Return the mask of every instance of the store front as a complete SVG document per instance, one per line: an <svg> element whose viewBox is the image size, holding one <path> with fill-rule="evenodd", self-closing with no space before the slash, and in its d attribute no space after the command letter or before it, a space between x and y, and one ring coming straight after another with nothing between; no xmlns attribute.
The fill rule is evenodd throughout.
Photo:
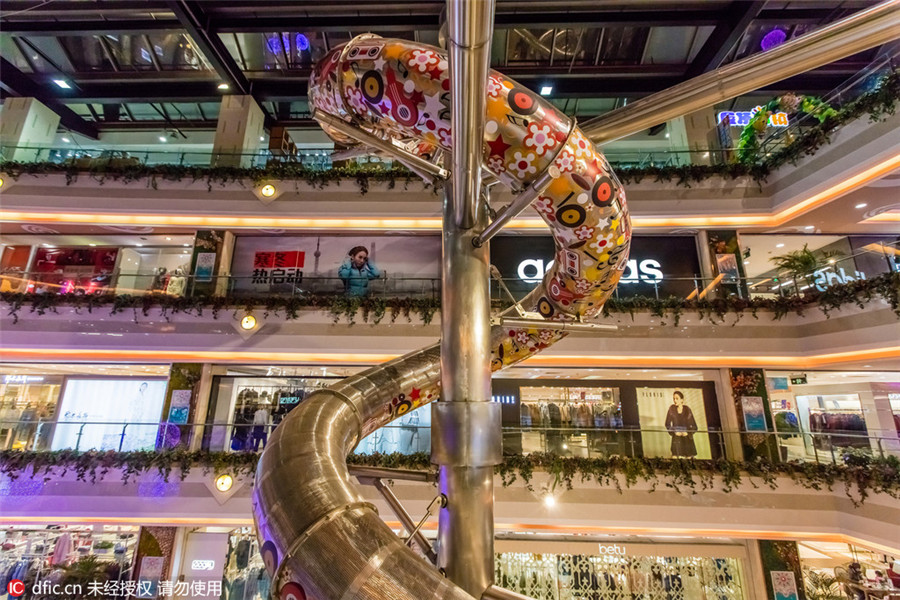
<svg viewBox="0 0 900 600"><path fill-rule="evenodd" d="M193 235L118 235L3 235L2 240L4 245L0 267L0 290L35 293L62 293L95 294L101 293L142 294L150 291L178 295L185 293L190 272L190 264Z"/></svg>
<svg viewBox="0 0 900 600"><path fill-rule="evenodd" d="M633 374L611 370L570 370L563 376L522 368L498 375L492 385L494 400L502 404L504 432L504 453L552 452L559 455L584 457L618 455L622 456L717 458L724 456L721 422L714 382L702 379L714 377L712 373L653 370L655 379L640 379L643 369Z"/></svg>
<svg viewBox="0 0 900 600"><path fill-rule="evenodd" d="M813 460L822 456L829 456L841 448L873 449L880 452L897 451L897 437L900 432L900 373L862 371L792 372L766 371L766 385L775 428L786 459Z"/></svg>
<svg viewBox="0 0 900 600"><path fill-rule="evenodd" d="M676 543L635 541L636 538L618 538L593 542L571 541L538 541L530 542L499 539L496 543L495 581L497 585L536 600L616 600L624 598L640 598L646 600L659 600L716 598L722 600L740 600L751 598L744 579L746 570L748 549L746 543Z"/></svg>
<svg viewBox="0 0 900 600"><path fill-rule="evenodd" d="M9 372L0 376L0 449L31 450L46 448L52 428L49 424L55 417L60 393L64 380L63 376L52 375L15 373Z"/></svg>
<svg viewBox="0 0 900 600"><path fill-rule="evenodd" d="M169 369L168 365L38 364L21 364L7 363L0 368L0 449L27 450L96 449L105 450L153 449L158 429Z"/></svg>
<svg viewBox="0 0 900 600"><path fill-rule="evenodd" d="M692 236L636 236L632 237L630 255L615 295L621 297L644 296L661 298L671 296L686 297L695 290L701 275L696 239ZM524 236L501 235L491 240L491 264L496 266L510 291L517 297L521 297L532 289L550 267L556 256L555 242L552 237L532 235Z"/></svg>
<svg viewBox="0 0 900 600"><path fill-rule="evenodd" d="M6 526L0 530L0 589L6 592L9 581L16 579L24 582L26 590L32 590L34 585L59 586L80 583L84 597L88 597L87 588L90 582L99 582L101 588L108 582L117 589L125 589L125 582L132 582L133 571L139 528L135 526L114 526L48 525L44 527L24 526ZM66 597L62 587L58 587L57 593L49 592L38 597Z"/></svg>
<svg viewBox="0 0 900 600"><path fill-rule="evenodd" d="M872 278L881 274L900 271L900 237L887 235L879 237L869 236L799 235L742 234L740 238L743 260L743 267L749 280L748 286L751 296L770 296L782 293L797 293L811 289L822 291L828 286Z"/></svg>
<svg viewBox="0 0 900 600"><path fill-rule="evenodd" d="M233 293L245 295L315 293L347 293L353 295L364 295L371 293L412 294L439 294L437 283L440 277L441 238L434 235L408 236L374 235L363 236L322 236L300 235L264 236L240 236L236 238L231 268Z"/></svg>
<svg viewBox="0 0 900 600"><path fill-rule="evenodd" d="M894 555L856 545L836 542L800 541L797 543L807 596L822 598L829 597L900 598L900 554Z"/></svg>

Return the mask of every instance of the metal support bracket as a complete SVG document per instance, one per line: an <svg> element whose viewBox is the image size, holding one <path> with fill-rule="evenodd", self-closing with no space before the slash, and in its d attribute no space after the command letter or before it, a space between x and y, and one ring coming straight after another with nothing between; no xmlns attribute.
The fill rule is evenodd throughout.
<svg viewBox="0 0 900 600"><path fill-rule="evenodd" d="M314 111L312 117L321 124L334 129L366 145L386 153L424 179L427 183L435 177L446 180L449 176L449 171L421 157L411 153L399 147L390 141L381 139L343 120L322 111Z"/></svg>
<svg viewBox="0 0 900 600"><path fill-rule="evenodd" d="M477 236L472 239L473 246L480 247L498 233L505 225L528 207L539 195L545 191L553 179L560 176L560 170L554 165L550 165L543 174L514 198L513 202L499 211L496 218Z"/></svg>
<svg viewBox="0 0 900 600"><path fill-rule="evenodd" d="M413 541L434 565L437 561L437 555L430 543L419 530L431 515L435 501L441 498L441 495L430 503L425 515L418 524L414 524L412 518L390 488L379 477L373 480L374 487L378 490L407 532L410 532L405 542L408 546Z"/></svg>
<svg viewBox="0 0 900 600"><path fill-rule="evenodd" d="M491 277L495 280L500 288L507 296L513 304L512 307L517 313L521 317L525 318L527 315L526 311L521 307L521 302L517 301L508 288L502 278L502 276L497 268L493 265L490 265L490 271Z"/></svg>

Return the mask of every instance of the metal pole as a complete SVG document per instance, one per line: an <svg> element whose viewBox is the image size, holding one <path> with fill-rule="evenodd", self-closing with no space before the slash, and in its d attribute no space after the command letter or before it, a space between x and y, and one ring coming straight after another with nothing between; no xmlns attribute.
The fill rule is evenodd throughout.
<svg viewBox="0 0 900 600"><path fill-rule="evenodd" d="M889 0L810 33L794 39L777 47L709 72L657 93L638 100L625 107L584 123L580 129L596 143L609 142L638 132L676 117L684 115L808 71L891 41L896 38L900 29L900 0Z"/></svg>
<svg viewBox="0 0 900 600"><path fill-rule="evenodd" d="M447 497L447 504L439 513L438 564L453 582L477 599L492 584L494 571L493 466L502 460L500 405L491 402L490 359L490 305L488 244L477 249L472 241L488 224L487 206L481 199L483 125L486 107L486 87L495 1L448 0L449 62L451 77L451 122L452 128L451 177L443 208L441 399L432 406L432 461L439 465L440 491Z"/></svg>
<svg viewBox="0 0 900 600"><path fill-rule="evenodd" d="M408 513L390 488L384 484L381 479L374 479L374 486L381 494L405 529L419 547L432 562L436 562L436 555L429 542L419 530Z"/></svg>

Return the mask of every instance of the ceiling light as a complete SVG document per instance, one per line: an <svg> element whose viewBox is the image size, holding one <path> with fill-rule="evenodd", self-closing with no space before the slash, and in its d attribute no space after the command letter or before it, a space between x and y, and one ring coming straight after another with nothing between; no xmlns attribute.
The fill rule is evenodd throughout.
<svg viewBox="0 0 900 600"><path fill-rule="evenodd" d="M553 87L551 86L546 85L541 87L540 94L542 96L547 96L551 95L553 91Z"/></svg>
<svg viewBox="0 0 900 600"><path fill-rule="evenodd" d="M93 243L90 243L89 246L92 247L96 247L97 244Z"/></svg>
<svg viewBox="0 0 900 600"><path fill-rule="evenodd" d="M217 87L217 89L222 90L227 90L229 89L229 85L226 83L220 83Z"/></svg>
<svg viewBox="0 0 900 600"><path fill-rule="evenodd" d="M247 330L251 330L255 328L257 324L257 319L252 315L247 315L242 318L240 324L242 329Z"/></svg>
<svg viewBox="0 0 900 600"><path fill-rule="evenodd" d="M142 247L144 245L141 243L136 243L135 245L138 247Z"/></svg>
<svg viewBox="0 0 900 600"><path fill-rule="evenodd" d="M776 248L781 248L785 246L785 244L783 243L778 243L780 244L776 244Z"/></svg>
<svg viewBox="0 0 900 600"><path fill-rule="evenodd" d="M670 138L670 133L667 132L665 135L665 138L668 139Z"/></svg>
<svg viewBox="0 0 900 600"><path fill-rule="evenodd" d="M167 236L165 239L167 240L165 241L171 241L172 239L172 238Z"/></svg>
<svg viewBox="0 0 900 600"><path fill-rule="evenodd" d="M861 209L866 207L867 205L867 203L860 203L854 206L857 209Z"/></svg>
<svg viewBox="0 0 900 600"><path fill-rule="evenodd" d="M66 143L70 143L71 141L70 139L66 137L63 137L61 138L62 142Z"/></svg>
<svg viewBox="0 0 900 600"><path fill-rule="evenodd" d="M264 136L260 136L259 140L261 141L265 141L265 137Z"/></svg>
<svg viewBox="0 0 900 600"><path fill-rule="evenodd" d="M4 182L3 178L1 176L0 178L0 187L2 187Z"/></svg>
<svg viewBox="0 0 900 600"><path fill-rule="evenodd" d="M815 229L815 226L811 225L807 226L806 225L804 229L808 230L812 230Z"/></svg>
<svg viewBox="0 0 900 600"><path fill-rule="evenodd" d="M160 142L165 143L167 142L167 138L164 136L159 136L158 138Z"/></svg>
<svg viewBox="0 0 900 600"><path fill-rule="evenodd" d="M184 247L188 247L191 245L187 243L184 243L183 245Z"/></svg>
<svg viewBox="0 0 900 600"><path fill-rule="evenodd" d="M53 82L59 87L63 89L71 89L71 86L66 80L62 79L53 79Z"/></svg>
<svg viewBox="0 0 900 600"><path fill-rule="evenodd" d="M556 501L555 497L551 494L546 494L543 499L543 503L547 508L551 508L556 505Z"/></svg>
<svg viewBox="0 0 900 600"><path fill-rule="evenodd" d="M270 197L274 196L276 192L276 187L270 184L266 184L260 189L260 193L265 197Z"/></svg>
<svg viewBox="0 0 900 600"><path fill-rule="evenodd" d="M227 474L223 474L218 477L215 482L216 489L222 492L226 492L232 488L234 481L232 476Z"/></svg>

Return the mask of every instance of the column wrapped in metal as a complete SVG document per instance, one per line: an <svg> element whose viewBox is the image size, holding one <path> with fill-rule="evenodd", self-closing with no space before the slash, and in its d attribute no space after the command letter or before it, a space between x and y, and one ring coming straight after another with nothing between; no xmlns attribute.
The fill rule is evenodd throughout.
<svg viewBox="0 0 900 600"><path fill-rule="evenodd" d="M440 350L437 344L374 368L312 395L289 414L272 435L258 466L253 502L260 547L276 596L283 599L348 600L425 600L433 598L466 599L472 596L445 579L439 571L404 545L379 518L374 508L363 500L348 472L345 459L362 437L400 416L437 399L441 385ZM493 70L488 76L482 157L485 167L503 183L524 190L553 166L559 171L533 205L550 228L557 246L555 264L526 302L546 318L559 321L596 315L612 292L627 262L631 234L624 191L604 158L571 121L538 96ZM438 148L450 148L449 97L450 82L446 55L439 49L405 41L363 35L326 55L316 66L310 83L310 99L316 110L326 112L371 135L401 140L426 159ZM490 332L491 369L496 370L528 358L564 336L564 332L532 326L494 327Z"/></svg>

